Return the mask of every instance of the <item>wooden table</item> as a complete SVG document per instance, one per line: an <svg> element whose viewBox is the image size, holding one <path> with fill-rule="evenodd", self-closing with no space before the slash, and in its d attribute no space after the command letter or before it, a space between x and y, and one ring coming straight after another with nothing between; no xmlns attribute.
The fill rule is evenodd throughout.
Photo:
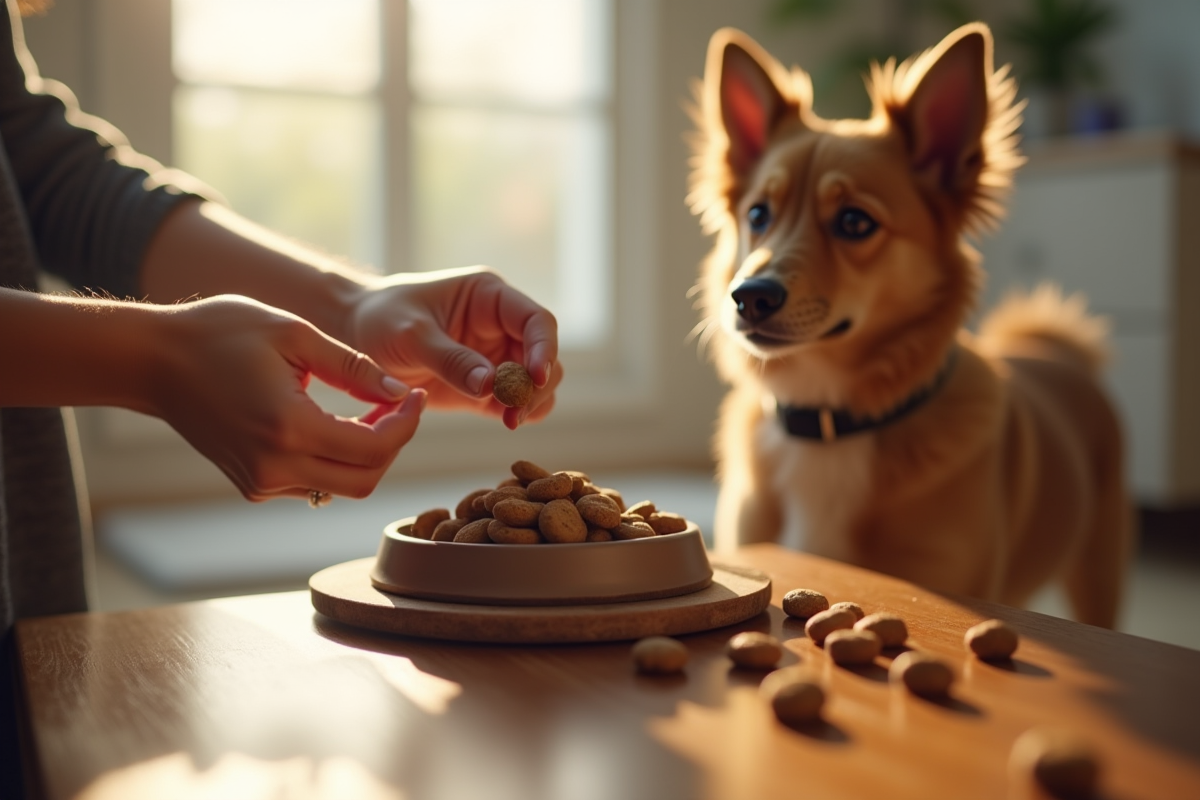
<svg viewBox="0 0 1200 800"><path fill-rule="evenodd" d="M632 672L628 643L561 646L483 646L391 637L354 630L314 614L306 592L243 597L128 612L23 620L16 630L30 770L45 798L457 798L498 800L680 798L1011 798L1031 796L1027 786L1008 777L1006 764L1013 739L1033 725L1062 724L1089 736L1103 758L1103 799L1200 798L1200 653L1001 606L949 599L873 573L766 545L742 550L736 560L772 574L775 596L769 612L735 627L684 637L692 657L684 676L652 679ZM952 699L939 703L917 698L886 682L886 658L855 672L833 665L778 608L784 591L801 586L906 617L912 645L949 658L961 672ZM825 724L797 731L778 724L756 689L763 675L731 667L722 646L736 630L766 630L786 640L786 663L804 662L825 678L829 695ZM1024 635L1015 661L997 666L976 662L963 651L962 634L969 625L991 616L1008 620Z"/></svg>

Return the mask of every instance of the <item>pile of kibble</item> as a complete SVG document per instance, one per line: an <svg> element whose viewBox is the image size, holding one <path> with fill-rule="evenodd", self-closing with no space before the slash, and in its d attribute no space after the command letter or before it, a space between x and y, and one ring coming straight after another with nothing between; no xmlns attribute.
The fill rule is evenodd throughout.
<svg viewBox="0 0 1200 800"><path fill-rule="evenodd" d="M463 497L454 510L435 508L418 515L407 534L416 538L462 543L526 544L600 542L637 539L682 532L689 526L681 515L660 511L648 500L627 507L621 494L614 489L596 486L586 474L576 471L551 472L531 462L521 460L511 465L512 477L504 479L496 487L478 489Z"/></svg>
<svg viewBox="0 0 1200 800"><path fill-rule="evenodd" d="M908 629L902 617L886 612L867 614L856 602L830 603L823 593L809 589L793 589L783 597L782 608L789 617L805 620L805 634L838 665L850 666L870 664L886 649L897 653L889 668L889 681L914 694L933 699L948 697L955 678L953 667L934 655L907 648ZM760 693L780 721L791 726L819 725L827 694L818 669L796 666L775 669L785 653L780 639L762 632L741 632L728 639L725 655L739 668L769 671L760 684ZM1092 797L1098 780L1099 762L1094 752L1083 739L1069 731L1035 728L1017 738L1009 761L1015 776L1029 775L1055 797ZM675 674L684 670L690 653L683 641L663 636L650 636L635 643L632 653L636 669L643 674ZM969 628L964 635L964 646L979 659L989 661L1009 660L1019 645L1018 633L1008 624L992 618Z"/></svg>

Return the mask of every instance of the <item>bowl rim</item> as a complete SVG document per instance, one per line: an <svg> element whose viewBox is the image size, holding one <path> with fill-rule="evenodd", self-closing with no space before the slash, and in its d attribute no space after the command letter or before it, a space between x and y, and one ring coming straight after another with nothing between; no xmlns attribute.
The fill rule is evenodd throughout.
<svg viewBox="0 0 1200 800"><path fill-rule="evenodd" d="M417 518L408 517L386 524L370 575L371 584L378 590L395 595L445 602L494 605L586 605L619 603L679 596L701 590L711 585L714 573L699 526L689 520L685 531L630 540L522 545L434 541L411 536L400 532ZM463 575L470 572L484 580L496 570L532 570L535 574L538 567L565 571L544 584L515 578L497 590L479 589ZM448 584L430 585L422 574L409 571L403 560L403 552L413 553L415 548L434 559L424 567L447 569L454 566L454 576ZM630 544L650 549L647 559L638 559L630 573L623 556L615 563L611 558L588 562L590 551L611 555L630 552ZM566 576L573 569L577 577L582 563L601 566L599 572L588 570L583 581ZM619 588L620 581L610 577L616 570L629 577L629 587ZM555 556L571 554L566 564L537 563L557 560ZM659 583L656 576L666 573L671 578ZM520 591L532 585L539 585L535 591ZM457 562L454 552L463 556L466 561ZM580 590L574 595L563 584ZM671 568L663 570L664 557Z"/></svg>

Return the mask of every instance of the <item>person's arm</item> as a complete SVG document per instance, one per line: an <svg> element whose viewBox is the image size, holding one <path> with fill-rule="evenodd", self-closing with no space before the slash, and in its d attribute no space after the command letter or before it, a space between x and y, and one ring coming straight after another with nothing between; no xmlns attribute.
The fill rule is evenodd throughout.
<svg viewBox="0 0 1200 800"><path fill-rule="evenodd" d="M162 418L223 471L248 499L259 500L282 495L304 496L314 489L352 497L366 497L414 431L425 399L422 391L407 392L367 357L324 334L304 320L241 297L224 297L170 306L42 295L0 288L0 406L101 405L123 407ZM313 375L361 400L381 405L361 419L338 418L321 410L304 391Z"/></svg>
<svg viewBox="0 0 1200 800"><path fill-rule="evenodd" d="M502 417L509 427L545 416L552 409L555 389L562 376L557 353L557 325L554 316L487 269L478 268L382 277L362 272L263 229L215 202L185 202L169 214L150 242L142 265L141 288L150 301L167 303L194 296L236 292L308 319L323 331L372 357L390 374L410 385L426 389L434 406L467 409ZM507 410L490 396L497 364L512 360L527 366L537 388L529 407Z"/></svg>

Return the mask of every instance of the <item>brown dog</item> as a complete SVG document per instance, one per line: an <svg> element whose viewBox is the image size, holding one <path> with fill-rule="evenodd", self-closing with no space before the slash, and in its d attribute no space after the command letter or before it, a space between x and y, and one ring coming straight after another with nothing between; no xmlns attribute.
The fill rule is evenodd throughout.
<svg viewBox="0 0 1200 800"><path fill-rule="evenodd" d="M1019 157L1014 133L1021 119L1008 69L992 70L992 38L986 26L974 23L957 30L933 49L904 63L874 66L869 84L875 110L869 120L822 120L811 111L811 83L804 72L785 69L743 33L724 29L712 37L697 118L700 127L690 203L717 240L702 277L702 340L713 345L719 373L732 387L721 409L717 445L721 484L715 534L718 549L755 541L774 541L912 580L932 589L1022 605L1045 582L1061 577L1078 620L1113 626L1134 528L1124 485L1120 426L1096 379L1105 353L1105 326L1085 313L1082 302L1048 287L1011 299L985 319L976 338L962 331L983 278L978 255L964 239L995 225Z"/></svg>

